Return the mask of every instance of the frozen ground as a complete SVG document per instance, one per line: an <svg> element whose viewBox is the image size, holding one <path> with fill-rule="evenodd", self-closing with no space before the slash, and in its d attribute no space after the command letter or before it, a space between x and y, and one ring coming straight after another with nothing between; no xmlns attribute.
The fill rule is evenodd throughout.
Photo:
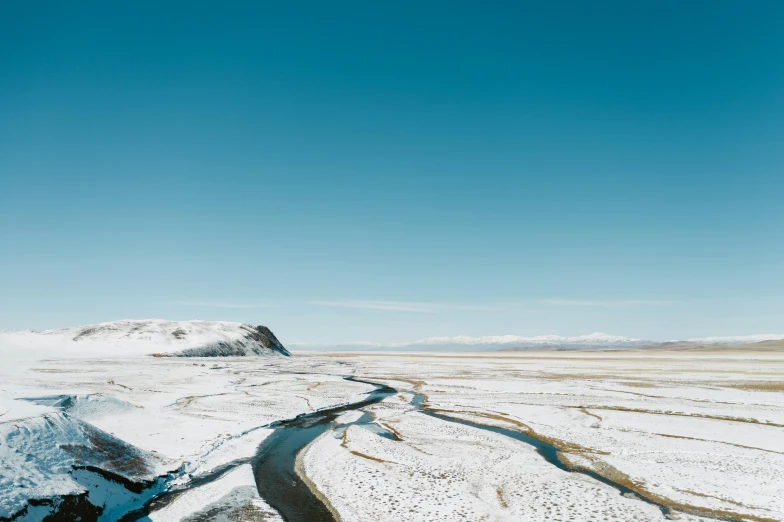
<svg viewBox="0 0 784 522"><path fill-rule="evenodd" d="M315 410L361 400L374 387L342 379L343 365L335 365L327 375L311 365L308 373L296 373L300 368L288 368L291 358L275 358L277 365L269 364L274 358L173 358L88 359L70 358L20 362L0 367L0 517L10 517L26 507L29 500L89 496L91 501L100 498L104 520L113 520L116 512L137 507L149 498L121 498L116 494L106 498L74 474L75 469L89 465L106 468L98 457L94 463L85 457L107 445L116 450L117 474L122 478L146 485L151 480L181 481L204 474L226 464L249 459L269 432L268 424ZM135 462L146 472L137 476L124 469L124 462Z"/></svg>
<svg viewBox="0 0 784 522"><path fill-rule="evenodd" d="M150 512L149 520L276 520L277 514L257 495L249 461L280 419L363 399L373 387L341 378L345 374L392 386L400 392L364 410L374 415L375 425L353 424L363 412L348 412L301 453L298 470L344 522L378 520L609 520L784 520L784 354L739 351L718 353L650 352L459 354L296 354L292 357L235 358L73 357L26 358L0 369L0 518L28 509L19 520L38 520L57 507L28 499L60 498L75 502L80 496L104 507L99 519L108 521L148 500L147 496L172 488L182 491ZM561 468L546 459L531 444L481 426L497 426L522 432L558 450ZM117 477L149 487L135 496L117 485ZM221 468L214 481L198 482ZM477 425L456 423L460 418Z"/></svg>
<svg viewBox="0 0 784 522"><path fill-rule="evenodd" d="M610 352L457 356L363 356L355 358L364 376L424 396L426 409L488 425L497 425L521 431L558 448L562 461L574 468L589 469L631 489L641 496L681 513L736 520L784 520L784 357L780 354L744 352L713 354ZM406 408L378 405L378 415L392 424L404 440L401 445L378 440L374 446L350 432L346 448L386 462L382 463L344 453L343 458L356 461L355 466L389 468L389 473L418 473L423 452L433 456L433 481L456 481L451 467L468 468L473 473L488 472L485 478L462 477L460 482L467 491L461 498L484 499L486 515L492 519L535 520L594 520L599 505L613 508L602 516L612 520L655 519L655 513L635 511L609 501L592 502L598 493L570 489L580 475L564 472L547 494L530 489L530 478L537 472L532 463L504 466L526 454L521 450L505 456L494 441L467 443L471 437L450 435L456 428L436 419L426 420ZM322 462L315 452L310 465L325 489L338 487L334 495L358 495L356 484L348 491L329 481L329 462ZM554 499L562 510L566 499L577 499L578 511L543 512L536 500L550 507ZM431 487L419 487L410 493L429 506L433 503L424 498ZM500 491L493 507L487 487L492 483ZM351 513L347 518L367 519L367 514ZM403 456L407 443L415 450ZM384 451L395 446L395 455ZM448 456L460 455L459 463ZM514 493L528 491L520 498ZM494 454L503 465L494 463Z"/></svg>

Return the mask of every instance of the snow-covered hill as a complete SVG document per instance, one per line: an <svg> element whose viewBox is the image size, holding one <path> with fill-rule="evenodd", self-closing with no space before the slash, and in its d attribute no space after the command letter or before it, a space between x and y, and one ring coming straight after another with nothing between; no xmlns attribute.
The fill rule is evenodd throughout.
<svg viewBox="0 0 784 522"><path fill-rule="evenodd" d="M124 320L56 330L36 331L0 332L0 354L7 355L58 356L103 356L116 357L145 355L182 357L291 355L267 327L224 321L169 321L155 320Z"/></svg>

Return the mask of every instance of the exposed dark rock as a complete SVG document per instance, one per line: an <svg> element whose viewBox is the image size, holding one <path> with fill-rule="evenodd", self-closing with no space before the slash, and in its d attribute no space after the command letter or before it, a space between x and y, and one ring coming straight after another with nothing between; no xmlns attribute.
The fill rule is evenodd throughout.
<svg viewBox="0 0 784 522"><path fill-rule="evenodd" d="M106 473L105 478L122 484L132 491L137 493L151 485L156 475L150 465L150 461L153 457L126 442L107 433L85 422L77 420L81 430L85 435L90 444L63 444L59 446L74 458L74 469L82 468L99 473Z"/></svg>
<svg viewBox="0 0 784 522"><path fill-rule="evenodd" d="M249 325L242 325L244 330L248 331L247 339L254 340L262 344L262 346L287 356L291 355L268 327L261 325L255 327L255 328Z"/></svg>
<svg viewBox="0 0 784 522"><path fill-rule="evenodd" d="M87 500L88 492L77 495L67 495L44 499L30 499L27 506L14 514L10 518L0 517L0 522L9 522L20 518L26 515L30 507L43 506L51 506L51 512L42 519L42 522L96 522L104 509L94 505Z"/></svg>

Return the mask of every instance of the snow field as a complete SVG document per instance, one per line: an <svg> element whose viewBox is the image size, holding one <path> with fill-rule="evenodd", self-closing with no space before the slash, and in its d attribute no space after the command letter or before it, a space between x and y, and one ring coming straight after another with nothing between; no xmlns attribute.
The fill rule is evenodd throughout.
<svg viewBox="0 0 784 522"><path fill-rule="evenodd" d="M215 481L182 493L162 508L150 514L148 520L155 522L173 522L204 519L219 521L243 521L264 520L270 522L282 522L281 517L259 497L250 464L245 464L238 467Z"/></svg>
<svg viewBox="0 0 784 522"><path fill-rule="evenodd" d="M665 520L662 512L655 506L621 496L617 490L580 475L560 470L547 463L532 447L501 435L433 418L417 412L407 412L391 417L383 416L404 439L399 442L388 440L358 426L350 426L342 440L329 437L321 437L304 453L305 470L320 490L326 494L345 522L369 520L401 520L408 521L449 520L568 521L595 520L598 514L610 521L647 520Z"/></svg>
<svg viewBox="0 0 784 522"><path fill-rule="evenodd" d="M655 358L643 354L612 354L531 355L512 359L489 356L471 359L468 367L458 359L434 358L427 360L428 375L413 375L408 365L389 358L367 356L362 369L370 374L389 375L426 395L429 406L476 422L529 431L562 447L569 461L594 470L619 475L672 506L696 507L698 512L736 518L755 517L759 520L784 520L784 394L776 390L784 374L784 358L776 353L739 359L736 354L706 355L656 353Z"/></svg>

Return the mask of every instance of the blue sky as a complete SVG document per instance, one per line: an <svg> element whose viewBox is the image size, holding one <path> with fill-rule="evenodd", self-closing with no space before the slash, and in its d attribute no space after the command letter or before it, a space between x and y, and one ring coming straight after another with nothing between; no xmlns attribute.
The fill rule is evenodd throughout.
<svg viewBox="0 0 784 522"><path fill-rule="evenodd" d="M224 319L267 324L286 342L404 341L432 335L577 334L598 331L655 339L784 331L784 2L346 2L281 5L245 2L138 2L122 6L104 2L4 2L0 8L0 329L48 328L125 318Z"/></svg>

